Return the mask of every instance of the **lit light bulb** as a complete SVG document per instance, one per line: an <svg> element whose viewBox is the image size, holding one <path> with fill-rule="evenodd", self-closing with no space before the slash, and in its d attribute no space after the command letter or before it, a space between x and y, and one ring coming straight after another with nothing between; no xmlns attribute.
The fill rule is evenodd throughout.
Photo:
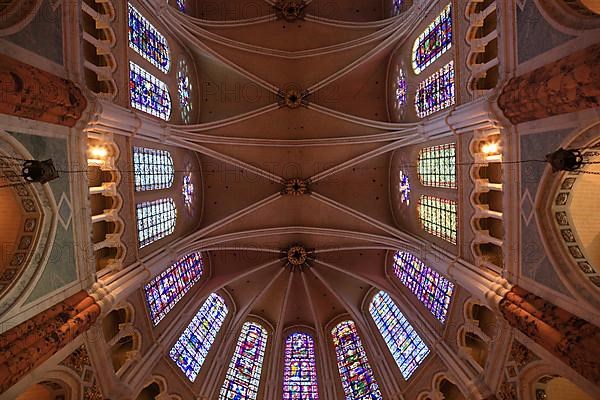
<svg viewBox="0 0 600 400"><path fill-rule="evenodd" d="M90 148L90 156L93 158L98 159L102 159L107 157L108 153L107 149L105 147L99 146L95 146Z"/></svg>
<svg viewBox="0 0 600 400"><path fill-rule="evenodd" d="M490 142L483 145L482 144L481 150L483 153L487 155L496 154L498 153L499 148L498 144L494 142Z"/></svg>

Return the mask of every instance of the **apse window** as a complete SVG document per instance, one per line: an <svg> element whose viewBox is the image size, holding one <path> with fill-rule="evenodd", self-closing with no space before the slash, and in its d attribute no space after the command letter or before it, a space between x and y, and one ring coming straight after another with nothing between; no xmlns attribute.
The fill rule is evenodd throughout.
<svg viewBox="0 0 600 400"><path fill-rule="evenodd" d="M128 4L129 38L129 47L139 54L163 73L167 73L170 68L170 50L166 39L138 10L130 4Z"/></svg>
<svg viewBox="0 0 600 400"><path fill-rule="evenodd" d="M427 232L451 243L456 245L457 231L457 206L455 201L438 197L423 195L420 199L418 207L418 211L421 227Z"/></svg>
<svg viewBox="0 0 600 400"><path fill-rule="evenodd" d="M142 147L133 147L134 183L136 192L165 189L172 187L174 176L174 163L169 151Z"/></svg>
<svg viewBox="0 0 600 400"><path fill-rule="evenodd" d="M242 331L238 339L235 351L228 368L225 380L220 392L219 400L236 399L241 399L255 400L258 395L262 367L267 341L267 332L261 325L253 322L247 322L242 326Z"/></svg>
<svg viewBox="0 0 600 400"><path fill-rule="evenodd" d="M443 54L451 48L452 44L452 9L450 2L427 28L415 39L412 52L413 56L412 64L415 75L421 72L439 58Z"/></svg>
<svg viewBox="0 0 600 400"><path fill-rule="evenodd" d="M406 252L397 252L394 257L393 271L403 285L413 292L418 299L442 324L446 321L448 311L454 289L454 284L418 259L411 254Z"/></svg>
<svg viewBox="0 0 600 400"><path fill-rule="evenodd" d="M369 311L387 346L398 366L405 380L408 380L429 353L429 349L417 333L386 292L381 291L373 297L369 307Z"/></svg>
<svg viewBox="0 0 600 400"><path fill-rule="evenodd" d="M451 61L427 78L419 83L415 97L415 107L418 118L423 118L437 112L447 108L455 104L455 80L454 63Z"/></svg>
<svg viewBox="0 0 600 400"><path fill-rule="evenodd" d="M175 228L177 213L176 207L172 198L165 198L152 201L137 203L136 210L139 248L142 248L173 233Z"/></svg>
<svg viewBox="0 0 600 400"><path fill-rule="evenodd" d="M312 336L305 333L297 332L291 334L287 337L285 345L284 362L283 400L293 400L297 399L318 400L318 391L315 356L315 346Z"/></svg>
<svg viewBox="0 0 600 400"><path fill-rule="evenodd" d="M353 321L347 320L338 324L331 332L335 349L339 373L346 399L358 399L381 400L382 396L378 384L375 379L365 351Z"/></svg>
<svg viewBox="0 0 600 400"><path fill-rule="evenodd" d="M456 178L456 150L454 142L428 147L421 149L418 156L418 174L420 182L425 186L433 187L450 188L454 189L457 187Z"/></svg>
<svg viewBox="0 0 600 400"><path fill-rule="evenodd" d="M169 352L170 357L176 364L181 369L191 382L194 382L228 313L228 309L223 298L213 292L207 299Z"/></svg>
<svg viewBox="0 0 600 400"><path fill-rule="evenodd" d="M202 258L199 252L195 252L187 255L181 258L157 276L144 286L145 297L152 321L156 326L193 286L201 278L203 271L203 263Z"/></svg>
<svg viewBox="0 0 600 400"><path fill-rule="evenodd" d="M141 111L157 117L166 121L170 120L172 104L167 85L150 73L133 62L130 62L130 99L132 107Z"/></svg>

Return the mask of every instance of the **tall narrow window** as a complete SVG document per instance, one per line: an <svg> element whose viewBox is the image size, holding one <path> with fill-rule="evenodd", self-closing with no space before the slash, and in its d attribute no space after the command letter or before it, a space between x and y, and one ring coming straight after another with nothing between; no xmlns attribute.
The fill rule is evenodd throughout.
<svg viewBox="0 0 600 400"><path fill-rule="evenodd" d="M455 104L455 95L454 66L453 61L451 61L423 81L420 82L415 96L415 105L417 116L423 118L436 112L442 110Z"/></svg>
<svg viewBox="0 0 600 400"><path fill-rule="evenodd" d="M423 229L427 232L433 235L441 238L453 244L456 244L457 229L457 209L456 202L451 200L425 195L420 198L418 208L419 218Z"/></svg>
<svg viewBox="0 0 600 400"><path fill-rule="evenodd" d="M179 11L184 12L185 12L186 4L185 6L186 1L184 0L176 0L177 8L178 6Z"/></svg>
<svg viewBox="0 0 600 400"><path fill-rule="evenodd" d="M191 115L192 107L191 92L192 94L192 85L190 81L189 74L189 70L187 64L184 60L180 60L178 67L177 75L178 85L178 92L181 112L181 116L184 123L189 123Z"/></svg>
<svg viewBox="0 0 600 400"><path fill-rule="evenodd" d="M420 180L423 185L433 187L456 188L456 151L454 143L447 143L441 145L424 148L420 150L418 158L418 175Z"/></svg>
<svg viewBox="0 0 600 400"><path fill-rule="evenodd" d="M401 9L403 1L404 0L392 0L392 15L394 15L395 16L400 14Z"/></svg>
<svg viewBox="0 0 600 400"><path fill-rule="evenodd" d="M134 63L130 61L130 88L131 106L139 110L160 118L166 121L170 119L172 104L167 85L156 77Z"/></svg>
<svg viewBox="0 0 600 400"><path fill-rule="evenodd" d="M194 382L221 327L228 313L228 309L222 297L212 292L170 351L169 356L185 374L190 381Z"/></svg>
<svg viewBox="0 0 600 400"><path fill-rule="evenodd" d="M413 373L429 353L429 349L386 292L381 291L374 296L369 308L370 313L399 368L404 378L408 380Z"/></svg>
<svg viewBox="0 0 600 400"><path fill-rule="evenodd" d="M157 325L178 302L193 286L200 278L203 272L203 264L201 256L199 252L195 252L184 256L161 273L144 286L144 290L147 303L154 325Z"/></svg>
<svg viewBox="0 0 600 400"><path fill-rule="evenodd" d="M413 58L412 63L414 72L418 74L440 57L444 53L452 47L452 21L451 2L443 10L435 19L415 40L413 46Z"/></svg>
<svg viewBox="0 0 600 400"><path fill-rule="evenodd" d="M220 392L219 400L237 399L242 400L256 400L258 393L261 373L267 339L267 331L260 325L253 322L247 322L242 326L242 331L238 339L236 348L228 369L225 380Z"/></svg>
<svg viewBox="0 0 600 400"><path fill-rule="evenodd" d="M318 391L315 359L314 340L309 334L296 332L289 335L286 339L284 365L283 400L318 400Z"/></svg>
<svg viewBox="0 0 600 400"><path fill-rule="evenodd" d="M138 203L136 209L139 247L142 248L150 244L155 241L170 235L174 231L176 222L176 207L172 198L164 198L153 201Z"/></svg>
<svg viewBox="0 0 600 400"><path fill-rule="evenodd" d="M414 293L417 297L441 323L445 322L454 289L453 283L427 266L420 260L409 253L403 252L397 252L394 257L394 272L403 284Z"/></svg>
<svg viewBox="0 0 600 400"><path fill-rule="evenodd" d="M331 332L336 353L338 368L345 394L346 400L381 400L382 396L360 339L353 321L347 320L338 324Z"/></svg>
<svg viewBox="0 0 600 400"><path fill-rule="evenodd" d="M141 147L133 147L133 159L134 171L135 191L144 191L171 188L174 177L174 166L172 157L168 151Z"/></svg>
<svg viewBox="0 0 600 400"><path fill-rule="evenodd" d="M167 73L170 68L170 56L169 47L166 39L136 8L129 4L128 7L129 31L129 46L135 51L156 67L162 72Z"/></svg>

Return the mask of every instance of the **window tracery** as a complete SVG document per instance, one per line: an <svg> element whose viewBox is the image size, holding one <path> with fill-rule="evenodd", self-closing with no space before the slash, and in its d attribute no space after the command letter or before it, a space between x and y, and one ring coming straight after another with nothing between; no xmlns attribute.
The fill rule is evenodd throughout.
<svg viewBox="0 0 600 400"><path fill-rule="evenodd" d="M373 298L369 308L370 313L399 368L405 380L408 380L429 353L429 349L386 292L380 291Z"/></svg>
<svg viewBox="0 0 600 400"><path fill-rule="evenodd" d="M284 362L283 400L294 400L298 399L311 400L318 400L318 390L315 359L314 342L311 335L304 333L297 332L289 335L286 340Z"/></svg>
<svg viewBox="0 0 600 400"><path fill-rule="evenodd" d="M170 119L172 104L167 85L163 82L136 64L130 61L130 96L131 106L134 108L167 121Z"/></svg>
<svg viewBox="0 0 600 400"><path fill-rule="evenodd" d="M213 292L207 299L169 352L170 357L185 374L191 382L194 382L221 327L228 313L228 309L223 298Z"/></svg>
<svg viewBox="0 0 600 400"><path fill-rule="evenodd" d="M455 201L438 197L423 195L420 199L418 207L419 218L422 228L427 232L456 245L457 227L457 206Z"/></svg>
<svg viewBox="0 0 600 400"><path fill-rule="evenodd" d="M163 73L167 73L170 68L170 53L168 44L166 39L138 10L129 3L128 5L129 47L139 54L156 67Z"/></svg>
<svg viewBox="0 0 600 400"><path fill-rule="evenodd" d="M178 87L178 92L181 112L181 116L184 123L189 123L190 121L192 109L193 107L191 98L192 94L192 85L189 76L189 69L187 64L184 60L180 60L178 67L177 75Z"/></svg>
<svg viewBox="0 0 600 400"><path fill-rule="evenodd" d="M172 157L169 151L133 146L133 153L134 177L135 190L136 192L171 188L174 177L174 165Z"/></svg>
<svg viewBox="0 0 600 400"><path fill-rule="evenodd" d="M173 233L175 228L177 213L176 207L172 198L163 198L153 201L148 201L137 204L136 209L138 236L139 247L142 248Z"/></svg>
<svg viewBox="0 0 600 400"><path fill-rule="evenodd" d="M427 147L420 150L418 158L418 175L421 182L424 186L450 188L456 188L456 152L455 143L447 143L440 145Z"/></svg>
<svg viewBox="0 0 600 400"><path fill-rule="evenodd" d="M455 104L455 84L454 79L455 75L454 68L454 62L451 61L427 78L419 83L415 97L415 105L417 116L423 118L434 113L442 110Z"/></svg>
<svg viewBox="0 0 600 400"><path fill-rule="evenodd" d="M413 56L412 65L414 71L417 75L430 65L452 47L452 14L451 3L449 3L427 28L415 39L413 46Z"/></svg>
<svg viewBox="0 0 600 400"><path fill-rule="evenodd" d="M429 310L442 324L445 322L454 289L454 284L432 269L410 253L398 251L394 257L394 273L404 285L414 293L422 304L426 306Z"/></svg>
<svg viewBox="0 0 600 400"><path fill-rule="evenodd" d="M178 302L193 286L200 278L203 272L203 263L201 255L198 251L184 256L161 273L152 279L149 283L144 286L144 290L147 304L151 318L155 326L159 323Z"/></svg>
<svg viewBox="0 0 600 400"><path fill-rule="evenodd" d="M258 393L263 360L268 336L266 330L259 324L252 322L247 322L243 325L241 333L238 339L237 345L229 366L224 383L221 389L219 399L222 400L232 399L247 400L256 400Z"/></svg>
<svg viewBox="0 0 600 400"><path fill-rule="evenodd" d="M336 353L338 368L344 391L347 400L381 400L382 396L377 383L374 377L372 369L369 363L363 346L353 321L348 320L340 323L333 328L331 332Z"/></svg>

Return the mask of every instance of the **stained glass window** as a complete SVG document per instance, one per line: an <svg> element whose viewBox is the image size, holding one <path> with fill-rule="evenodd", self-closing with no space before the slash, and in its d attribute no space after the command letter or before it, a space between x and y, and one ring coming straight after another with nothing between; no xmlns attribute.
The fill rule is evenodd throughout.
<svg viewBox="0 0 600 400"><path fill-rule="evenodd" d="M187 64L184 60L180 60L177 73L178 85L178 90L182 120L186 123L190 122L192 107L191 95L192 91L192 85L189 78L189 73Z"/></svg>
<svg viewBox="0 0 600 400"><path fill-rule="evenodd" d="M419 216L422 227L425 231L433 235L441 238L456 245L457 209L456 201L425 195L420 198L418 209Z"/></svg>
<svg viewBox="0 0 600 400"><path fill-rule="evenodd" d="M171 188L174 176L174 166L172 157L168 151L141 147L133 147L133 157L134 173L135 191L144 191Z"/></svg>
<svg viewBox="0 0 600 400"><path fill-rule="evenodd" d="M453 61L451 61L423 81L420 82L415 96L415 104L417 116L423 118L436 112L455 104L455 95L454 68Z"/></svg>
<svg viewBox="0 0 600 400"><path fill-rule="evenodd" d="M139 110L160 118L166 121L170 119L172 104L167 85L145 70L134 63L130 61L130 86L131 106Z"/></svg>
<svg viewBox="0 0 600 400"><path fill-rule="evenodd" d="M238 339L236 348L228 369L225 380L220 392L219 400L227 400L231 399L244 400L254 400L257 398L263 361L267 339L267 331L260 325L253 322L247 322L242 326L242 331Z"/></svg>
<svg viewBox="0 0 600 400"><path fill-rule="evenodd" d="M170 68L170 60L169 47L166 38L135 8L130 3L128 7L129 31L129 46L135 51L156 67L162 72L167 73Z"/></svg>
<svg viewBox="0 0 600 400"><path fill-rule="evenodd" d="M152 201L138 203L136 207L137 222L139 247L142 248L150 244L155 241L170 235L174 231L176 222L177 211L173 199L169 198L165 198Z"/></svg>
<svg viewBox="0 0 600 400"><path fill-rule="evenodd" d="M178 302L193 286L200 278L203 272L203 264L201 256L199 252L194 252L183 257L152 279L149 283L144 286L144 290L147 303L153 323L157 325Z"/></svg>
<svg viewBox="0 0 600 400"><path fill-rule="evenodd" d="M418 74L440 57L444 53L452 47L452 19L451 2L444 9L426 29L422 32L420 36L415 39L413 46L413 58L412 63L414 72Z"/></svg>
<svg viewBox="0 0 600 400"><path fill-rule="evenodd" d="M182 193L184 201L184 204L189 208L191 207L194 193L194 186L191 180L191 176L192 175L188 174L183 176L183 180L182 189Z"/></svg>
<svg viewBox="0 0 600 400"><path fill-rule="evenodd" d="M423 185L433 187L456 188L456 151L454 142L440 145L427 147L420 150L418 158L418 175L420 180Z"/></svg>
<svg viewBox="0 0 600 400"><path fill-rule="evenodd" d="M179 11L184 12L185 12L185 0L176 0L177 8L178 6Z"/></svg>
<svg viewBox="0 0 600 400"><path fill-rule="evenodd" d="M413 373L429 353L429 349L386 292L381 291L374 296L369 308L370 313L399 368L405 380L408 380Z"/></svg>
<svg viewBox="0 0 600 400"><path fill-rule="evenodd" d="M286 340L285 350L284 367L283 400L318 400L318 391L315 359L314 340L309 334L296 332L289 335Z"/></svg>
<svg viewBox="0 0 600 400"><path fill-rule="evenodd" d="M403 1L404 0L393 0L392 3L393 4L392 9L392 15L398 15L400 12Z"/></svg>
<svg viewBox="0 0 600 400"><path fill-rule="evenodd" d="M185 374L190 381L194 382L221 327L228 313L228 309L222 297L212 292L170 351L169 356Z"/></svg>
<svg viewBox="0 0 600 400"><path fill-rule="evenodd" d="M399 190L401 198L401 202L404 204L409 205L410 203L410 184L408 176L401 170L399 173Z"/></svg>
<svg viewBox="0 0 600 400"><path fill-rule="evenodd" d="M338 367L346 400L380 400L382 397L377 383L374 377L364 349L353 321L347 320L338 324L331 332L335 348Z"/></svg>
<svg viewBox="0 0 600 400"><path fill-rule="evenodd" d="M404 110L407 102L407 85L405 73L403 68L399 68L396 80L396 107L400 110Z"/></svg>
<svg viewBox="0 0 600 400"><path fill-rule="evenodd" d="M397 252L394 257L394 272L403 284L414 293L417 297L443 325L445 321L454 289L453 283L426 265L420 260L409 253L403 252Z"/></svg>

